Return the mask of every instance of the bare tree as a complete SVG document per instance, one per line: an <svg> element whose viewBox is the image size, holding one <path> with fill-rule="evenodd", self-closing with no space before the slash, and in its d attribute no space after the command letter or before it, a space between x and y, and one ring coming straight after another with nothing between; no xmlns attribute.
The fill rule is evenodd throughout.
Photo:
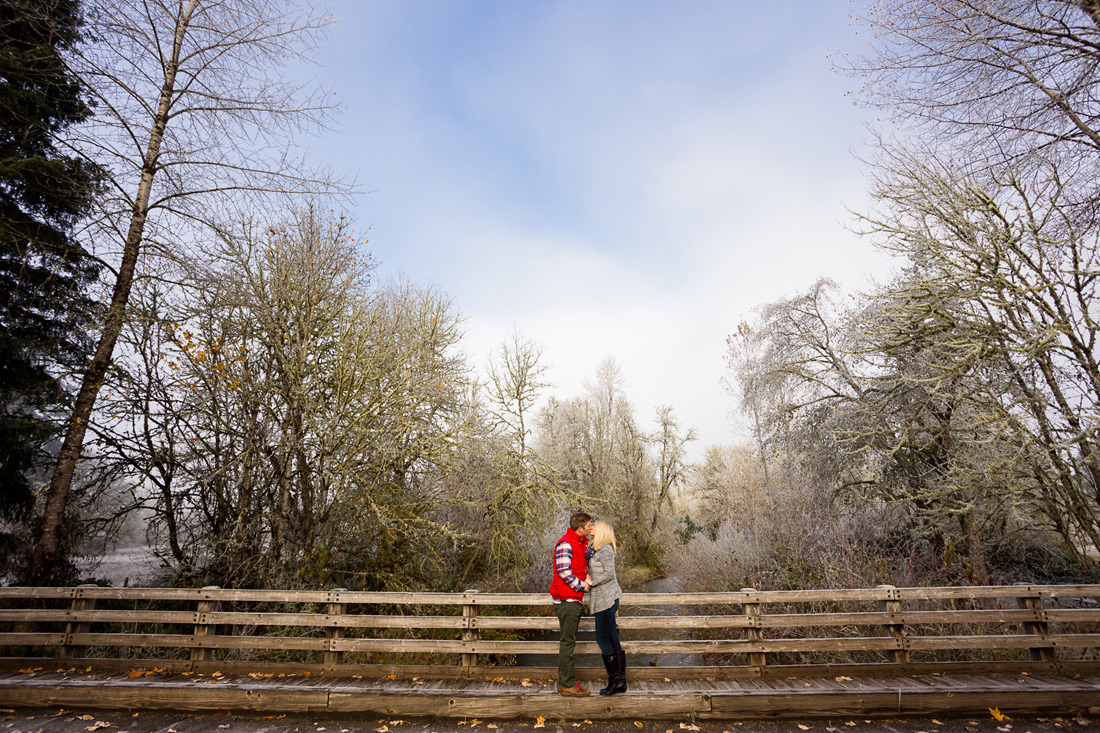
<svg viewBox="0 0 1100 733"><path fill-rule="evenodd" d="M498 356L490 361L488 368L488 393L493 417L497 423L508 428L514 437L520 461L526 457L530 432L529 424L532 410L541 390L549 385L542 381L547 367L540 363L544 350L514 329L507 343L502 345Z"/></svg>
<svg viewBox="0 0 1100 733"><path fill-rule="evenodd" d="M1100 160L1100 78L1100 14L1096 0L880 0L855 17L875 35L869 55L847 60L847 67L864 82L858 97L890 113L891 119L933 151L950 145L979 169L991 165L995 169L1005 163L1024 169L1037 160L1065 160L1070 168L1085 162L1082 181L1094 193L1096 165Z"/></svg>
<svg viewBox="0 0 1100 733"><path fill-rule="evenodd" d="M94 122L65 141L74 153L86 156L108 171L107 194L101 201L101 210L84 235L115 274L108 309L96 348L79 388L41 513L39 534L27 581L49 583L59 558L63 520L87 428L126 317L131 288L143 258L185 249L189 241L211 236L228 196L251 198L254 205L270 206L273 195L320 191L330 185L320 177L302 173L286 140L297 131L320 121L330 104L325 93L305 91L282 74L285 64L308 55L329 19L311 9L254 0L88 0L85 4L89 34L93 40L70 59L72 71L92 93L97 112Z"/></svg>
<svg viewBox="0 0 1100 733"><path fill-rule="evenodd" d="M661 510L664 505L672 506L672 492L675 487L681 484L688 469L685 446L696 439L696 431L692 429L682 432L671 407L666 405L658 408L656 416L658 425L654 441L659 447L658 464L658 493L653 511L653 517L649 529L656 529L661 517Z"/></svg>
<svg viewBox="0 0 1100 733"><path fill-rule="evenodd" d="M1028 182L1009 174L991 182L974 181L951 165L912 157L907 169L896 168L889 182L875 191L883 209L878 217L868 219L869 229L888 248L909 260L914 275L898 295L907 305L894 313L908 339L928 342L937 336L951 351L942 348L935 363L938 374L925 384L937 389L979 368L985 405L997 405L998 420L1008 421L1012 430L1024 435L1030 477L1041 492L1046 515L1083 559L1087 546L1100 546L1100 362L1095 349L1100 333L1096 303L1100 273L1099 228L1073 215L1078 207L1052 166L1046 181Z"/></svg>

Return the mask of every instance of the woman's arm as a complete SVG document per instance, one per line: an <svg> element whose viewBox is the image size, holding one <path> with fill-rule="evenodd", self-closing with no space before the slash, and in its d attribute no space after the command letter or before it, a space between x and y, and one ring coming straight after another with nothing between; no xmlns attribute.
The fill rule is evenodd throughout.
<svg viewBox="0 0 1100 733"><path fill-rule="evenodd" d="M614 563L615 562L614 553L609 544L605 546L595 553L589 563L588 575L592 588L612 580L615 576Z"/></svg>

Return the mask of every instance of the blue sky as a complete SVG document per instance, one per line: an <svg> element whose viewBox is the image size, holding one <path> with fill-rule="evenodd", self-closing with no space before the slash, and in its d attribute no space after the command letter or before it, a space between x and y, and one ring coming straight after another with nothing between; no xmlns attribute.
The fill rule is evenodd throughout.
<svg viewBox="0 0 1100 733"><path fill-rule="evenodd" d="M863 150L866 113L844 96L854 83L833 71L828 55L859 49L862 39L848 19L848 3L812 1L769 3L722 1L541 2L510 0L338 0L331 6L340 23L322 49L317 77L333 84L346 106L333 131L314 141L314 155L356 179L366 192L350 213L369 233L381 278L398 274L448 293L466 321L465 352L479 369L514 327L543 346L556 396L577 396L607 356L618 360L642 425L651 425L655 407L666 403L701 438L691 451L741 438L723 386L725 338L756 306L803 290L819 276L830 276L852 290L866 287L869 276L886 277L890 263L867 242L848 231L849 209L866 209L865 179L855 154Z"/></svg>

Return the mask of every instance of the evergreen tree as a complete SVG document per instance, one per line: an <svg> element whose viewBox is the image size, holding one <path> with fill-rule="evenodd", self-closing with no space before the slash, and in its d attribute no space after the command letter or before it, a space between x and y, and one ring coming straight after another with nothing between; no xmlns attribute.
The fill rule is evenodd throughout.
<svg viewBox="0 0 1100 733"><path fill-rule="evenodd" d="M88 118L92 111L81 97L81 87L66 69L61 55L79 39L80 17L77 0L0 0L0 518L10 523L28 520L33 510L33 494L28 475L35 468L44 443L57 431L51 418L67 400L62 376L82 367L90 348L86 327L96 308L87 291L99 271L96 262L72 238L73 227L87 212L96 189L97 170L86 161L65 155L58 138L67 128ZM11 536L0 534L0 560L5 560Z"/></svg>

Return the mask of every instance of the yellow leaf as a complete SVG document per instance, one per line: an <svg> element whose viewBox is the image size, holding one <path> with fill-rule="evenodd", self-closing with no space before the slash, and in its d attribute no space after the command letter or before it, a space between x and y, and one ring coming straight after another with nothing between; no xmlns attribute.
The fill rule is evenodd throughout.
<svg viewBox="0 0 1100 733"><path fill-rule="evenodd" d="M639 728L644 727L644 724L642 722L638 721L634 721L634 725Z"/></svg>
<svg viewBox="0 0 1100 733"><path fill-rule="evenodd" d="M385 733L390 730L389 729L386 725L384 725L380 727L373 730L377 731L379 733Z"/></svg>
<svg viewBox="0 0 1100 733"><path fill-rule="evenodd" d="M836 676L836 681L852 681L852 678L847 676L838 676L837 678Z"/></svg>
<svg viewBox="0 0 1100 733"><path fill-rule="evenodd" d="M1000 712L998 707L988 708L993 718L999 722L1006 720L1011 720L1010 717Z"/></svg>

